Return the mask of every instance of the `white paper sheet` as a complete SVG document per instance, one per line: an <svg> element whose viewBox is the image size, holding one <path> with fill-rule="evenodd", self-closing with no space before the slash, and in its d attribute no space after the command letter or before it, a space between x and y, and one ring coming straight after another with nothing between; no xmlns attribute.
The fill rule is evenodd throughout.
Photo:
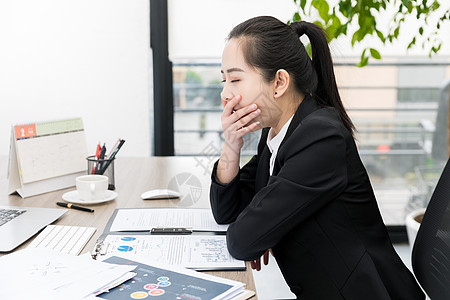
<svg viewBox="0 0 450 300"><path fill-rule="evenodd" d="M147 209L122 209L118 211L111 227L110 231L149 231L153 228L162 227L186 227L191 228L195 231L201 231L224 232L228 229L228 225L220 225L216 223L210 209L180 209L176 208L172 209L156 208L151 208Z"/></svg>
<svg viewBox="0 0 450 300"><path fill-rule="evenodd" d="M115 265L99 262L91 259L90 256L76 256L60 253L49 249L39 248L27 248L0 258L0 280L2 288L0 290L0 299L81 299L88 296L95 291L101 288L134 269L136 266Z"/></svg>
<svg viewBox="0 0 450 300"><path fill-rule="evenodd" d="M201 270L236 269L245 269L245 262L234 259L228 252L226 244L226 237L223 235L122 235L108 235L103 242L103 247L102 252L106 255L118 255L125 256L131 259L137 255L146 257L150 260L162 264L177 265L192 269Z"/></svg>

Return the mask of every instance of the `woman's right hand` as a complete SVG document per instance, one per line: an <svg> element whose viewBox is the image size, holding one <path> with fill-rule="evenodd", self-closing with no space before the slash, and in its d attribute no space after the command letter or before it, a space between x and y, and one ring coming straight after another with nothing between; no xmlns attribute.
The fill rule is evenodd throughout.
<svg viewBox="0 0 450 300"><path fill-rule="evenodd" d="M251 265L251 268L257 271L260 271L261 269L261 258L259 258L253 261L250 261ZM269 261L269 252L273 255L272 249L269 249L264 253L263 257L263 261L264 265L268 265Z"/></svg>
<svg viewBox="0 0 450 300"><path fill-rule="evenodd" d="M228 101L222 101L224 107L221 118L222 126L224 133L225 143L224 147L228 147L238 154L243 146L243 136L248 133L257 128L259 122L250 122L261 113L256 104L252 104L235 110L235 108L242 98L243 97L239 95L232 98Z"/></svg>
<svg viewBox="0 0 450 300"><path fill-rule="evenodd" d="M259 122L250 123L254 118L261 114L255 103L235 110L236 105L241 101L242 97L239 95L227 101L222 100L224 108L221 118L222 126L224 133L225 143L222 150L218 165L216 174L219 181L224 184L231 182L239 172L240 151L243 146L243 136L258 127Z"/></svg>

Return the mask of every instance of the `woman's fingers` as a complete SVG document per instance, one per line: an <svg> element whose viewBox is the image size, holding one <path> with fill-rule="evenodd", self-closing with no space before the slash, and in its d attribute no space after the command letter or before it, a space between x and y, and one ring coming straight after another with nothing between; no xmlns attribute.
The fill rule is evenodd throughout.
<svg viewBox="0 0 450 300"><path fill-rule="evenodd" d="M224 115L228 116L232 114L233 114L234 107L237 105L242 98L242 96L238 95L234 97L227 101L223 101L222 99L222 103L225 103L223 113Z"/></svg>
<svg viewBox="0 0 450 300"><path fill-rule="evenodd" d="M224 132L224 137L227 145L238 152L243 145L243 141L242 137L246 134L254 130L258 127L259 123L253 120L261 113L256 104L251 104L242 108L236 109L242 98L239 94L238 96L234 97L227 101L221 116L222 127Z"/></svg>
<svg viewBox="0 0 450 300"><path fill-rule="evenodd" d="M251 268L257 271L260 271L261 269L261 267L260 258L259 258L255 260L250 262L251 264Z"/></svg>
<svg viewBox="0 0 450 300"><path fill-rule="evenodd" d="M256 104L252 104L244 107L237 110L235 110L235 108L239 102L243 98L239 95L235 97L228 101L223 101L222 99L222 103L226 103L222 115L226 117L231 117L232 122L234 122L240 119L244 116L252 112L253 111L257 110L257 106Z"/></svg>
<svg viewBox="0 0 450 300"><path fill-rule="evenodd" d="M264 254L263 259L264 257L264 265L268 265L269 261L269 250L267 250Z"/></svg>
<svg viewBox="0 0 450 300"><path fill-rule="evenodd" d="M256 117L262 112L258 109L236 120L233 125L235 130L239 130L243 128L248 124Z"/></svg>
<svg viewBox="0 0 450 300"><path fill-rule="evenodd" d="M253 261L250 261L251 267L253 269L258 271L261 270L261 258L259 258ZM270 249L263 254L263 259L264 265L268 265L269 261L269 253L272 253L272 250Z"/></svg>

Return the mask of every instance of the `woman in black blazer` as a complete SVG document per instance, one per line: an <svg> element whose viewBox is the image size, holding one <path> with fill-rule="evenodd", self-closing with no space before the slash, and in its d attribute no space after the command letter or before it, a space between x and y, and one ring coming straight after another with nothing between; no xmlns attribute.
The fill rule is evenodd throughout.
<svg viewBox="0 0 450 300"><path fill-rule="evenodd" d="M377 299L424 299L424 295L412 275L395 252L380 214L367 173L359 157L353 136L354 127L343 106L337 90L331 57L325 35L320 27L303 21L286 24L272 17L256 17L240 24L231 31L222 58L223 90L221 95L224 108L221 118L225 141L221 156L214 166L210 195L212 210L217 223L231 223L227 232L228 250L237 259L250 261L259 268L260 258L271 250L292 292L300 299ZM264 127L256 155L243 167L239 167L240 151L243 145L243 135ZM312 49L311 60L299 39L304 33L308 36Z"/></svg>

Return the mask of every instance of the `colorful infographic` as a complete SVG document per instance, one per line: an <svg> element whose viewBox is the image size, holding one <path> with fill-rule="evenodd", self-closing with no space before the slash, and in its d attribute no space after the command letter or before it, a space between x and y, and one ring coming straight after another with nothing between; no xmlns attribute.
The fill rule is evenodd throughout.
<svg viewBox="0 0 450 300"><path fill-rule="evenodd" d="M117 300L128 299L144 299L154 297L158 299L212 299L228 291L233 286L196 277L139 263L131 260L113 256L103 261L110 263L135 265L139 266L133 271L137 273L136 276L113 289L108 292L96 296L105 299Z"/></svg>
<svg viewBox="0 0 450 300"><path fill-rule="evenodd" d="M112 255L129 255L130 259L135 255L142 255L147 257L151 257L153 261L163 264L177 265L198 270L208 270L231 269L238 270L245 269L245 262L234 259L227 250L226 235L137 235L133 236L127 235L109 235L105 238L104 243L107 247L105 254Z"/></svg>

